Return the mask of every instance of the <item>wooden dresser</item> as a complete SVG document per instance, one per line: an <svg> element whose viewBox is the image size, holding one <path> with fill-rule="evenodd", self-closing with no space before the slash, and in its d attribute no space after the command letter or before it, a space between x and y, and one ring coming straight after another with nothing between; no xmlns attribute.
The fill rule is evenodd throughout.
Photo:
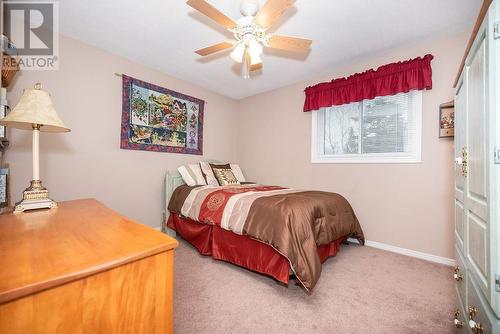
<svg viewBox="0 0 500 334"><path fill-rule="evenodd" d="M134 222L104 206L95 199L61 202L57 209L0 215L0 333L171 333L173 329L173 271L174 249L178 244L176 240L146 226Z"/></svg>

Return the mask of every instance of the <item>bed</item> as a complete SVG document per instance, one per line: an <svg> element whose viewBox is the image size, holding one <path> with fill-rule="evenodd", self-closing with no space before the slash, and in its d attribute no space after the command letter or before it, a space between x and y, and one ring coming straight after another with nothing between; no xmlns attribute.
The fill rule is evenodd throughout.
<svg viewBox="0 0 500 334"><path fill-rule="evenodd" d="M291 271L298 282L308 291L312 291L320 276L322 263L328 258L336 255L341 245L349 238L359 239L360 244L364 244L364 234L348 201L339 194L316 191L304 191L273 186L264 186L250 183L234 186L187 186L178 173L167 173L165 179L165 212L162 229L165 233L170 229L194 246L203 255L231 263L274 278L280 282L288 285Z"/></svg>

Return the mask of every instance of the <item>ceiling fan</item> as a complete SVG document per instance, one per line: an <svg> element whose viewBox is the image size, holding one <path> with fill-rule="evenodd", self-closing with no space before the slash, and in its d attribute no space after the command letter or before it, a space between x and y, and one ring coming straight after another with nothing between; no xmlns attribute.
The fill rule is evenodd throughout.
<svg viewBox="0 0 500 334"><path fill-rule="evenodd" d="M263 46L290 51L304 52L309 50L312 41L308 39L272 34L268 34L267 30L273 26L282 15L296 0L268 0L260 10L259 0L242 0L240 9L243 17L235 21L230 18L208 3L204 0L188 0L187 4L221 25L233 33L235 41L227 41L220 43L195 51L198 55L205 56L230 48L234 48L230 55L232 59L239 63L243 63L243 68L242 72L243 78L248 79L251 71L262 69L262 58Z"/></svg>

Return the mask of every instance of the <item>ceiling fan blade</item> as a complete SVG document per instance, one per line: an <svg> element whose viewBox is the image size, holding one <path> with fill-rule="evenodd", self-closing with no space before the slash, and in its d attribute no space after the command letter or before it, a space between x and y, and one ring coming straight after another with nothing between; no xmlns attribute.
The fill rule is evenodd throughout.
<svg viewBox="0 0 500 334"><path fill-rule="evenodd" d="M282 15L290 6L292 6L295 0L268 0L264 5L259 11L256 16L255 21L258 25L266 29L271 27Z"/></svg>
<svg viewBox="0 0 500 334"><path fill-rule="evenodd" d="M312 41L308 39L287 36L281 35L273 35L269 40L270 41L266 45L272 48L287 50L290 51L296 51L300 52L309 50Z"/></svg>
<svg viewBox="0 0 500 334"><path fill-rule="evenodd" d="M216 22L228 29L234 28L237 24L230 18L208 3L204 0L188 0L187 3L188 5L202 13Z"/></svg>
<svg viewBox="0 0 500 334"><path fill-rule="evenodd" d="M201 49L200 49L194 52L201 56L205 56L224 50L233 47L233 44L229 42L223 42Z"/></svg>
<svg viewBox="0 0 500 334"><path fill-rule="evenodd" d="M251 65L250 68L250 72L260 70L263 68L263 63L257 63L259 64Z"/></svg>

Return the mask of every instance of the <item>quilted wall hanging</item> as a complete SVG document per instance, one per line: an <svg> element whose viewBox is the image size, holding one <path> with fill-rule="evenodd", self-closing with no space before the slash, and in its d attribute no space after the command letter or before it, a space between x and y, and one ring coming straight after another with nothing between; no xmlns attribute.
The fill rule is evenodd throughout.
<svg viewBox="0 0 500 334"><path fill-rule="evenodd" d="M203 125L204 101L196 98L173 91L127 76L123 74L123 87L121 141L121 148L126 149L199 155L203 155Z"/></svg>

